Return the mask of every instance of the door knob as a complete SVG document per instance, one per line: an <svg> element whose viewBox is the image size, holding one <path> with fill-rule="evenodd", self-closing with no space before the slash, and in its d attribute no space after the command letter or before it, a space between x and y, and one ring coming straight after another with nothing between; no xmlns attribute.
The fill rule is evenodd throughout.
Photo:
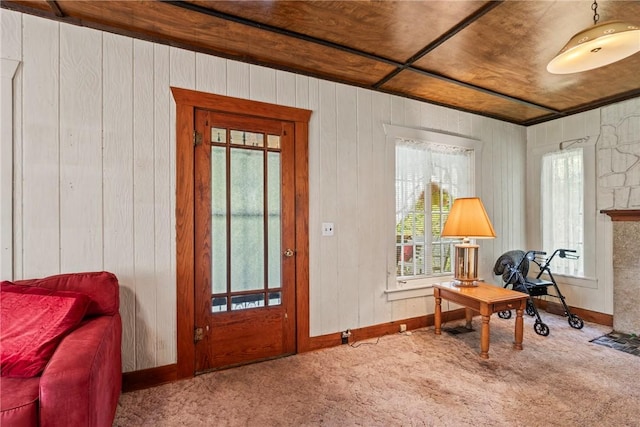
<svg viewBox="0 0 640 427"><path fill-rule="evenodd" d="M288 257L292 257L294 255L294 251L291 249L289 248L285 250L283 254L284 254L284 256Z"/></svg>

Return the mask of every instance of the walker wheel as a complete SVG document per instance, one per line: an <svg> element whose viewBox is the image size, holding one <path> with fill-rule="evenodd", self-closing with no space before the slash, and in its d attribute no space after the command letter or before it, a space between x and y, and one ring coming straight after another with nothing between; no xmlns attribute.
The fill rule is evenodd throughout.
<svg viewBox="0 0 640 427"><path fill-rule="evenodd" d="M507 319L511 318L512 314L510 310L507 310L503 311L499 311L497 316L503 319Z"/></svg>
<svg viewBox="0 0 640 427"><path fill-rule="evenodd" d="M535 308L531 302L527 301L526 306L526 312L529 316L533 316L537 313L536 312Z"/></svg>
<svg viewBox="0 0 640 427"><path fill-rule="evenodd" d="M584 324L583 320L579 317L577 315L571 314L568 318L568 322L570 326L576 329L582 329L584 325Z"/></svg>
<svg viewBox="0 0 640 427"><path fill-rule="evenodd" d="M537 334L543 336L548 336L549 334L549 329L547 325L541 322L536 322L534 325L534 329Z"/></svg>

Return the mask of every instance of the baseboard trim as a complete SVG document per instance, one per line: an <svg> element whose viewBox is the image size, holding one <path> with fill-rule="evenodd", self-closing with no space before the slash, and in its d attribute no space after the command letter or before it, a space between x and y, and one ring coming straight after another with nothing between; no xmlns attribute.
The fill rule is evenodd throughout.
<svg viewBox="0 0 640 427"><path fill-rule="evenodd" d="M407 330L412 330L434 325L434 314L427 315L384 323L350 330L351 334L348 340L349 344L359 341L400 332L400 325L405 323ZM309 338L307 346L298 350L300 353L338 346L342 344L342 332L328 334ZM465 310L462 308L455 310L447 311L442 313L442 322L456 320L465 318Z"/></svg>
<svg viewBox="0 0 640 427"><path fill-rule="evenodd" d="M580 317L585 321L595 323L606 326L613 326L613 316L611 315L575 307L569 306L571 313ZM539 299L535 299L536 306L546 311L560 315L564 315L564 309L560 303L554 301L550 301Z"/></svg>
<svg viewBox="0 0 640 427"><path fill-rule="evenodd" d="M177 364L171 364L142 370L122 373L122 393L154 387L163 384L175 381L178 379L177 374Z"/></svg>

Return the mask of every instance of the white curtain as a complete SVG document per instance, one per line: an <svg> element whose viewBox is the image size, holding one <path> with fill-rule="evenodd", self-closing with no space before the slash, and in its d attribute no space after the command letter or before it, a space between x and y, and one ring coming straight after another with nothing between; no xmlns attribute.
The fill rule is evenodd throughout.
<svg viewBox="0 0 640 427"><path fill-rule="evenodd" d="M576 249L578 255L584 254L584 195L583 148L576 148L545 154L542 159L541 194L543 242L543 249L549 257L557 249ZM552 273L580 276L584 276L583 257L578 260L562 259L556 256L551 267Z"/></svg>
<svg viewBox="0 0 640 427"><path fill-rule="evenodd" d="M471 150L467 148L405 139L397 139L396 144L396 224L400 223L413 209L420 197L432 182L437 184L454 198L471 196ZM425 204L430 205L428 190L425 194Z"/></svg>
<svg viewBox="0 0 640 427"><path fill-rule="evenodd" d="M429 276L448 272L450 267L447 256L450 252L450 242L443 242L440 238L440 232L454 198L471 195L472 150L466 148L443 145L412 140L398 139L396 143L396 227L397 231L396 254L398 265L397 276L405 277L414 276Z"/></svg>

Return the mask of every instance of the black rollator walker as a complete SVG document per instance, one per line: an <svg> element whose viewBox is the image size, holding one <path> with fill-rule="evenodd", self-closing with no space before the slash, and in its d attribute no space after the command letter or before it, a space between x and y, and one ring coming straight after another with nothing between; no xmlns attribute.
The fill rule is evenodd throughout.
<svg viewBox="0 0 640 427"><path fill-rule="evenodd" d="M575 250L565 249L556 249L550 257L546 258L546 252L538 251L526 251L516 250L507 252L498 258L494 267L494 274L502 276L506 288L511 286L513 290L519 291L529 295L526 305L526 314L537 317L533 328L538 335L549 336L549 328L541 319L533 299L534 297L549 296L560 299L564 308L564 315L568 317L568 324L575 329L581 329L585 324L579 316L571 313L563 295L560 291L550 269L551 260L557 255L561 258L578 259ZM530 261L534 262L541 269L535 278L527 278ZM511 311L506 310L498 313L499 318L507 319L511 318ZM550 281L539 278L545 273L549 276ZM548 288L552 286L555 290L554 294L548 293Z"/></svg>

